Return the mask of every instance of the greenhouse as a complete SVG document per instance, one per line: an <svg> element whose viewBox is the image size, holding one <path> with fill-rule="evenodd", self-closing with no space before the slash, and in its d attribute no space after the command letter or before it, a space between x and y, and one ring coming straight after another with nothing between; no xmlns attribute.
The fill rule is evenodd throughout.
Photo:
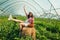
<svg viewBox="0 0 60 40"><path fill-rule="evenodd" d="M32 39L37 40L60 40L60 0L0 0L0 40L34 40ZM29 19L29 16L26 17L25 13L27 12L28 15L30 11L30 14L32 11L32 16L30 15L32 19L29 20L32 20L31 24L32 22L33 26L32 28L31 26L32 29L31 30L27 28L30 28L30 27L26 27L29 34L30 35L25 35L25 33L28 34L24 31L23 30L22 32L24 32L24 36L23 34L22 36L23 33L22 34L21 31L20 29L21 23L24 23L27 18ZM19 20L25 21L23 22L19 22L21 21ZM24 25L23 25L24 27L23 28L26 26ZM24 9L25 6L25 11Z"/></svg>
<svg viewBox="0 0 60 40"><path fill-rule="evenodd" d="M0 1L0 14L7 14L8 15L9 14L16 15L14 14L19 15L25 15L24 12L23 7L25 4L26 8L26 9L29 13L29 11L33 12L34 16L41 17L47 17L52 18L50 17L55 18L59 18L60 16L59 17L60 13L60 4L59 6L60 2L59 0L36 0L38 1L34 0L28 0L30 1L24 0L3 0L5 1L1 0Z"/></svg>

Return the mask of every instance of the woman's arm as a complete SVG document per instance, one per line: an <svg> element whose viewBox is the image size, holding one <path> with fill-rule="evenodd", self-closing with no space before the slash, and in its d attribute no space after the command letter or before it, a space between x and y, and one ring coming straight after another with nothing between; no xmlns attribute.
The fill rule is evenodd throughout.
<svg viewBox="0 0 60 40"><path fill-rule="evenodd" d="M24 11L26 15L27 17L28 15L25 9L25 5L24 7Z"/></svg>

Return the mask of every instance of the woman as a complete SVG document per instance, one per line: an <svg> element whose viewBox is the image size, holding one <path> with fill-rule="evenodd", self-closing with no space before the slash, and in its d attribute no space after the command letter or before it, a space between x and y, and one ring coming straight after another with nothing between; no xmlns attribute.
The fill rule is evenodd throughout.
<svg viewBox="0 0 60 40"><path fill-rule="evenodd" d="M10 18L9 16L8 20L12 20L20 23L19 26L20 24L20 29L21 31L23 27L34 27L34 17L32 13L33 12L29 12L29 13L28 15L25 9L25 8L24 6L24 11L27 17L27 20L25 22L20 20L15 19L14 20L10 14Z"/></svg>

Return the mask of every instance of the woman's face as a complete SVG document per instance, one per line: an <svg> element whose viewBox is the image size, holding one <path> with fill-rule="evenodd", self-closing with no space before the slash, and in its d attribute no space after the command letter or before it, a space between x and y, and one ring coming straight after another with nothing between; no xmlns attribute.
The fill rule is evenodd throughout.
<svg viewBox="0 0 60 40"><path fill-rule="evenodd" d="M31 12L30 15L31 16L32 16Z"/></svg>
<svg viewBox="0 0 60 40"><path fill-rule="evenodd" d="M32 16L32 14L33 13L29 12L29 15Z"/></svg>

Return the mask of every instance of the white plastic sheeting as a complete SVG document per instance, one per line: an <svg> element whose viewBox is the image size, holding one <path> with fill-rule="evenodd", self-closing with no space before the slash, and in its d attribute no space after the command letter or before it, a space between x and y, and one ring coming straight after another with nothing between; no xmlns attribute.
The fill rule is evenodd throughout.
<svg viewBox="0 0 60 40"><path fill-rule="evenodd" d="M13 14L20 15L25 15L24 12L23 7L25 4L25 6L27 13L31 11L34 15L34 16L41 17L58 17L60 14L60 0L0 0L0 14L10 14L15 15Z"/></svg>

